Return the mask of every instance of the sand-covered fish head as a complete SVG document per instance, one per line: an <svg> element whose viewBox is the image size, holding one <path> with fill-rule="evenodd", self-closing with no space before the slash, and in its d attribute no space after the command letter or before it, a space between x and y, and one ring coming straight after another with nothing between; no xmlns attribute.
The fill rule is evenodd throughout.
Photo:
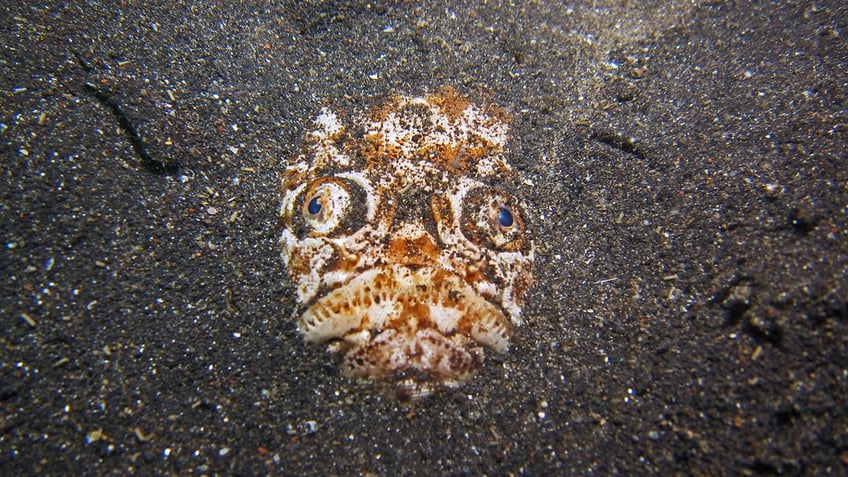
<svg viewBox="0 0 848 477"><path fill-rule="evenodd" d="M505 351L513 327L521 322L521 314L532 273L534 248L526 223L525 206L512 194L518 185L512 167L506 162L507 115L497 107L479 107L449 88L424 97L395 96L353 118L324 107L313 121L300 154L293 158L283 174L280 242L283 259L296 288L300 306L298 326L309 342L328 343L344 372L351 376L389 383L404 397L419 398L440 387L454 387L474 374L483 364L485 348L497 352Z"/></svg>

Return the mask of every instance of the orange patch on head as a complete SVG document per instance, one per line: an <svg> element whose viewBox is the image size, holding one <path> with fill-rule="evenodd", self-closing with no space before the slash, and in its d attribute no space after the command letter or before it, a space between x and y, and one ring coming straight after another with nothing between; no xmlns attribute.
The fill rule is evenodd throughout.
<svg viewBox="0 0 848 477"><path fill-rule="evenodd" d="M447 116L451 121L455 122L461 117L464 112L471 104L469 100L459 95L455 89L448 87L441 89L434 94L428 97L428 102L440 108L441 112Z"/></svg>
<svg viewBox="0 0 848 477"><path fill-rule="evenodd" d="M425 235L413 238L399 237L391 240L387 253L387 258L389 263L421 266L433 263L437 258L440 252L438 245L428 236Z"/></svg>
<svg viewBox="0 0 848 477"><path fill-rule="evenodd" d="M402 156L402 152L401 145L387 141L384 135L379 132L373 132L366 135L363 140L351 143L351 152L356 156L364 158L369 165L373 167L378 167L387 160L396 159Z"/></svg>

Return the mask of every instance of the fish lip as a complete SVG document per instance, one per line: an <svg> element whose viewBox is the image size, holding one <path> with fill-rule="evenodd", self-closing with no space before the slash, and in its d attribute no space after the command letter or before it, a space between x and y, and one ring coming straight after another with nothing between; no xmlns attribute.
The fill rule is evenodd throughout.
<svg viewBox="0 0 848 477"><path fill-rule="evenodd" d="M389 264L363 269L342 285L317 296L305 308L298 318L298 328L306 337L307 342L322 343L332 341L343 341L354 347L359 342L372 340L386 329L399 329L411 333L423 329L431 329L447 337L462 334L486 348L499 352L507 350L512 324L504 308L478 292L461 275L441 267L429 265ZM429 311L436 311L439 316L411 324L409 319L415 317L384 308L403 302L408 304L410 301L427 306ZM348 305L334 310L331 305L334 300ZM425 300L417 300L421 294L428 295ZM394 319L379 316L386 313ZM385 286L395 287L384 290ZM381 285L380 280L388 281Z"/></svg>

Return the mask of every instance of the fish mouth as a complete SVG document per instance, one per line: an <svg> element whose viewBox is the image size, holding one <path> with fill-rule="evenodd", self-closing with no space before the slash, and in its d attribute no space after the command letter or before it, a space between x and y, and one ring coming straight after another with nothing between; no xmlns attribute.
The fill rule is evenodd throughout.
<svg viewBox="0 0 848 477"><path fill-rule="evenodd" d="M512 325L503 311L480 294L459 275L442 269L426 266L387 265L366 270L349 281L318 299L301 315L298 325L308 342L328 343L347 375L362 378L394 378L399 393L414 396L427 394L437 387L454 387L474 374L483 365L484 349L500 352L506 350Z"/></svg>

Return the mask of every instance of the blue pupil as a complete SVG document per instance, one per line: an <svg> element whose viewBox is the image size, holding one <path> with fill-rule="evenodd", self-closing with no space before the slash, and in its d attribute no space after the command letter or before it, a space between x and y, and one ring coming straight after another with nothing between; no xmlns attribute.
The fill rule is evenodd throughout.
<svg viewBox="0 0 848 477"><path fill-rule="evenodd" d="M307 204L307 210L310 215L316 215L321 211L322 207L321 203L319 201L319 197L315 197Z"/></svg>
<svg viewBox="0 0 848 477"><path fill-rule="evenodd" d="M510 227L514 224L514 219L512 213L505 207L500 207L499 210L498 216L497 216L499 224L504 227Z"/></svg>

